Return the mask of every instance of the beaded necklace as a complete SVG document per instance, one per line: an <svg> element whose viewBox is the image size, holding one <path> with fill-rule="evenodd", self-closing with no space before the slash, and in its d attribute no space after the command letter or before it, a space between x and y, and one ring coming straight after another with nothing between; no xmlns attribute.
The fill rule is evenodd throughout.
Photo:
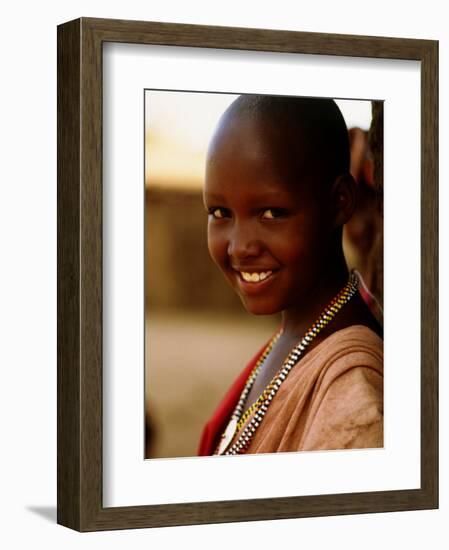
<svg viewBox="0 0 449 550"><path fill-rule="evenodd" d="M236 455L244 453L267 411L272 400L290 371L298 362L305 350L324 327L328 325L344 305L354 296L358 288L358 278L354 271L351 271L348 282L345 286L324 309L319 317L306 333L300 342L290 352L278 372L257 399L243 415L244 406L248 395L264 362L282 333L282 329L271 339L249 376L231 418L214 454ZM235 443L230 448L229 446L236 433L241 430L246 421L255 412L252 419L245 428Z"/></svg>

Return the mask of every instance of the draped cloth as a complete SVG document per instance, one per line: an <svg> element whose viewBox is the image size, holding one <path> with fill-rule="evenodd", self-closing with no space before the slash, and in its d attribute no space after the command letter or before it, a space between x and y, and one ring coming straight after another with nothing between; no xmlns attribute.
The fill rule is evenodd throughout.
<svg viewBox="0 0 449 550"><path fill-rule="evenodd" d="M374 331L362 325L355 325L335 332L312 349L296 364L280 387L272 401L260 425L253 436L246 453L266 453L311 450L321 450L383 447L383 341ZM244 369L229 390L204 429L198 452L200 456L212 455L237 403L248 376L265 347L263 347ZM240 434L236 434L233 444Z"/></svg>

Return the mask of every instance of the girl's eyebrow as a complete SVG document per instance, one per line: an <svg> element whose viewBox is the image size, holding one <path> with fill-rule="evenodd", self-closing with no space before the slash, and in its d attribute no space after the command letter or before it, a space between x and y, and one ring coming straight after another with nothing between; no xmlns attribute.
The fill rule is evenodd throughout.
<svg viewBox="0 0 449 550"><path fill-rule="evenodd" d="M255 185L254 193L250 194L248 200L249 202L259 206L273 206L287 200L291 203L291 194L281 186L271 189L262 191ZM210 204L218 204L225 205L227 202L226 196L219 192L209 191L205 191L203 195L203 202Z"/></svg>
<svg viewBox="0 0 449 550"><path fill-rule="evenodd" d="M279 186L279 188L271 190L259 192L261 191L255 187L253 197L254 200L268 201L273 200L282 196L290 194ZM203 196L210 199L222 201L226 199L222 194L214 192L205 191Z"/></svg>
<svg viewBox="0 0 449 550"><path fill-rule="evenodd" d="M211 193L206 191L204 194L204 199L207 200L215 202L222 202L226 199L221 194L217 193Z"/></svg>
<svg viewBox="0 0 449 550"><path fill-rule="evenodd" d="M256 204L260 204L267 205L279 203L280 201L291 200L290 194L285 192L282 188L277 188L279 189L259 192L255 192L250 201Z"/></svg>
<svg viewBox="0 0 449 550"><path fill-rule="evenodd" d="M265 202L269 202L278 199L284 195L284 191L280 188L275 191L269 191L257 194L254 198L258 201Z"/></svg>

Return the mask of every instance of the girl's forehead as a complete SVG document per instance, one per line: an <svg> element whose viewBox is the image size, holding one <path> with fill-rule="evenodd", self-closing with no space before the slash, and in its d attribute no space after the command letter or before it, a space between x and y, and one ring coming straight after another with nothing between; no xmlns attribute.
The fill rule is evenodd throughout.
<svg viewBox="0 0 449 550"><path fill-rule="evenodd" d="M241 177L230 170L221 177L206 177L204 189L204 198L207 203L212 203L230 206L237 204L254 207L263 206L292 206L296 204L304 204L317 201L313 183L302 180L287 179L271 173L260 174L260 177Z"/></svg>
<svg viewBox="0 0 449 550"><path fill-rule="evenodd" d="M302 142L306 143L304 136L306 133L304 127L297 121L293 126L291 121L284 119L275 119L271 117L259 115L241 114L235 114L224 119L220 125L213 141L213 145L222 149L239 149L243 146L250 149L258 148L275 149L280 145L288 146L292 140L297 143Z"/></svg>
<svg viewBox="0 0 449 550"><path fill-rule="evenodd" d="M216 171L220 170L224 171L246 169L255 172L273 172L290 179L292 175L308 170L311 158L311 151L310 144L300 127L292 129L286 121L282 120L277 123L273 120L255 116L235 116L223 120L210 145L207 160L207 165Z"/></svg>
<svg viewBox="0 0 449 550"><path fill-rule="evenodd" d="M204 190L208 196L216 198L224 198L229 194L235 193L239 195L243 195L270 200L280 197L290 197L295 190L286 186L278 180L271 181L267 179L255 182L246 179L242 181L229 178L226 180L207 179Z"/></svg>
<svg viewBox="0 0 449 550"><path fill-rule="evenodd" d="M259 197L275 197L280 194L286 197L304 193L314 179L306 163L298 156L294 157L286 150L279 151L275 148L248 147L239 149L237 153L231 155L218 152L216 156L210 158L206 168L205 186L208 193L216 193L237 192Z"/></svg>

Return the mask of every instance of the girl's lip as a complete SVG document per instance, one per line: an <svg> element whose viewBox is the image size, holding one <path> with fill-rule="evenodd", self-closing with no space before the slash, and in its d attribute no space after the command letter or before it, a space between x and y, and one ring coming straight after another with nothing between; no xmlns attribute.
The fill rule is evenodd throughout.
<svg viewBox="0 0 449 550"><path fill-rule="evenodd" d="M249 282L244 280L241 274L241 271L236 271L236 277L238 286L243 293L248 295L252 295L257 294L264 291L270 285L277 274L279 270L255 270L251 271L245 269L244 272L252 273L257 272L259 273L264 272L272 272L266 278L257 282Z"/></svg>

